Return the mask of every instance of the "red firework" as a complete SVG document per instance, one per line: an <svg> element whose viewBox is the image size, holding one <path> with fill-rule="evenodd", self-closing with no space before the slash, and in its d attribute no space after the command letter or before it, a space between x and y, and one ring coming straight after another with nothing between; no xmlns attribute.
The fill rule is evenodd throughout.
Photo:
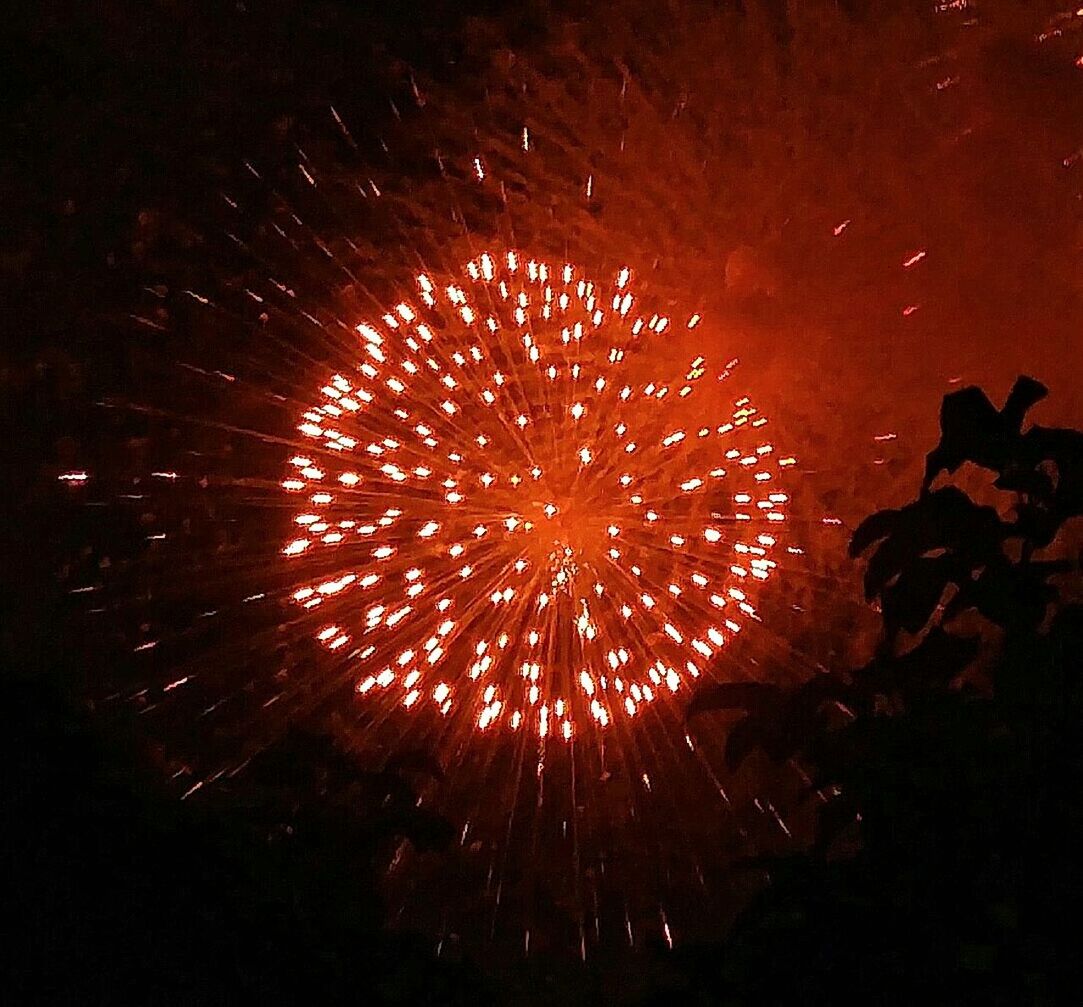
<svg viewBox="0 0 1083 1007"><path fill-rule="evenodd" d="M399 303L377 320L358 324L357 371L332 375L298 427L312 449L294 457L283 489L307 502L294 518L300 533L281 550L302 572L292 598L321 618L315 636L356 668L356 690L391 708L431 705L447 717L465 709L475 729L530 729L569 740L586 724L605 729L615 716L635 717L645 704L678 701L747 620L758 619L751 592L774 572L787 499L780 478L793 462L764 438L764 419L745 396L736 399L728 415L682 425L695 385L709 373L702 356L677 372L642 381L634 360L656 358L672 369L664 351L674 323L694 329L702 319L640 313L626 267L606 287L584 278L572 264L556 267L510 252L471 260L459 282L419 275L417 301ZM736 361L730 361L717 376L726 380Z"/></svg>

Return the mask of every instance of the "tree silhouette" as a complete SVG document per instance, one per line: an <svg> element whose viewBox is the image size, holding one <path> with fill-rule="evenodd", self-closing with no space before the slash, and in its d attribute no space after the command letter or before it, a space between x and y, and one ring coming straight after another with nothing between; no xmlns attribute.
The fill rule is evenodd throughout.
<svg viewBox="0 0 1083 1007"><path fill-rule="evenodd" d="M1023 424L1028 409L1047 394L1041 383L1021 376L1000 411L975 387L944 397L940 443L929 453L919 497L902 508L875 513L858 526L850 543L851 556L866 555L865 594L880 609L884 631L872 661L849 673L827 673L798 687L715 685L694 696L688 716L733 709L743 711L727 738L727 760L736 766L756 748L778 763L793 759L811 769L810 799L820 803L812 846L789 857L749 861L744 868L764 872L770 883L744 914L718 962L689 953L684 965L690 985L725 1002L833 998L845 990L894 1001L921 995L1018 1003L1050 1000L1072 970L1065 921L1075 912L1072 897L1083 876L1069 841L1083 823L1083 747L1079 740L1083 607L1064 601L1063 589L1079 589L1079 562L1061 545L1067 522L1083 513L1083 433ZM1011 496L1006 509L979 504L957 486L936 484L968 463L994 473L993 489Z"/></svg>
<svg viewBox="0 0 1083 1007"><path fill-rule="evenodd" d="M5 734L17 753L9 763L14 785L5 796L5 815L12 824L8 853L15 868L9 895L21 924L9 941L11 956L6 988L14 1002L107 1003L156 999L180 1003L239 1001L404 1004L485 1003L488 995L473 966L436 960L430 940L389 930L379 889L389 852L407 840L419 851L444 851L453 832L450 822L418 805L417 780L442 773L426 752L403 751L374 771L325 734L294 730L252 759L233 787L208 787L204 799L181 802L165 787L144 746L113 723L107 732L36 681L15 681L5 689Z"/></svg>

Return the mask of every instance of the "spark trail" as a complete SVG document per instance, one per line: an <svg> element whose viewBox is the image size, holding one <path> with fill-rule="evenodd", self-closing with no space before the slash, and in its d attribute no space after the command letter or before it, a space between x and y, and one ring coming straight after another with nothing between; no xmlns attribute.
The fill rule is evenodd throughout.
<svg viewBox="0 0 1083 1007"><path fill-rule="evenodd" d="M470 260L461 279L418 275L416 295L357 325L357 369L330 375L297 427L312 449L292 457L281 487L298 502L294 537L281 548L297 579L292 600L312 616L314 637L353 667L357 690L386 710L432 708L445 717L467 718L474 730L526 730L567 740L586 727L605 729L615 717L635 718L645 705L668 702L679 717L695 680L709 671L727 642L757 615L754 590L776 572L788 496L781 483L793 462L764 437L766 421L747 397L734 397L729 415L708 417L688 403L710 371L702 356L676 371L664 352L670 326L698 327L699 313L676 319L642 308L626 267L608 284L596 283L571 264L552 265L509 251ZM728 383L736 359L711 376Z"/></svg>

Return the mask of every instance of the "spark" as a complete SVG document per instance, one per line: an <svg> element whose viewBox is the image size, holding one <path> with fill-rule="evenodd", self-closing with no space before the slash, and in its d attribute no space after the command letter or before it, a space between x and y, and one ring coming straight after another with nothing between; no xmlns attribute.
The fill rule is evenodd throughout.
<svg viewBox="0 0 1083 1007"><path fill-rule="evenodd" d="M762 439L763 419L747 397L736 397L719 423L681 426L682 405L711 366L703 356L666 374L667 347L658 346L671 316L644 312L627 266L607 284L592 282L572 263L551 265L516 251L480 254L459 277L417 277L417 298L396 297L394 309L355 325L358 372L371 390L363 397L344 373L327 377L297 427L311 447L289 457L283 491L302 502L293 519L299 533L279 550L297 578L288 594L315 621L312 634L334 660L346 660L358 693L415 716L428 707L443 716L461 709L475 732L529 728L540 738L571 742L584 727L599 730L661 704L680 714L689 684L741 628L740 618L759 619L750 591L779 568L771 556L790 496L777 485L793 460ZM634 379L628 364L638 350L662 363L650 379ZM321 490L326 484L349 487L342 498ZM684 315L689 329L703 323L699 312ZM727 379L736 361L731 359L717 377ZM364 649L347 646L364 636Z"/></svg>

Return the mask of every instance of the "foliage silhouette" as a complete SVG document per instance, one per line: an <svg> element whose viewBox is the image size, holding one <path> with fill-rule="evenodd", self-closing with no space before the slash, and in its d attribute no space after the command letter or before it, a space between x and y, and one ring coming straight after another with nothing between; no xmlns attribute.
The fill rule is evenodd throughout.
<svg viewBox="0 0 1083 1007"><path fill-rule="evenodd" d="M1052 1001L1075 966L1059 918L1070 919L1083 874L1070 846L1083 823L1083 751L1077 726L1083 710L1083 606L1062 602L1060 576L1079 589L1079 561L1065 556L1057 538L1069 520L1083 513L1083 433L1023 425L1027 410L1047 393L1041 383L1021 376L999 411L977 387L944 398L939 445L929 453L919 497L902 508L872 514L854 530L850 555L868 554L864 592L880 606L884 630L874 658L855 672L824 674L798 687L727 685L705 687L691 700L689 716L741 710L727 740L727 760L736 767L755 749L777 762L796 761L812 773L808 799L818 802L816 837L805 851L743 863L771 881L743 915L719 960L685 956L688 987L719 1002L817 1001L856 991L890 1003L925 996L1007 1003ZM957 486L933 487L942 473L956 473L966 462L995 473L994 489L1012 495L1005 511L976 503Z"/></svg>
<svg viewBox="0 0 1083 1007"><path fill-rule="evenodd" d="M387 929L379 882L390 851L407 838L419 851L447 849L451 824L417 805L417 792L402 776L427 766L418 752L389 759L382 770L370 771L326 735L294 731L252 760L232 786L210 787L182 804L166 789L142 744L112 725L106 738L96 724L40 684L16 679L5 688L5 733L18 754L9 764L14 785L4 800L8 821L19 822L7 851L19 868L10 893L23 925L8 941L14 956L6 987L14 1002L139 1002L152 999L183 1003L239 1001L404 1004L485 1003L489 994L471 965L435 960L431 942Z"/></svg>

